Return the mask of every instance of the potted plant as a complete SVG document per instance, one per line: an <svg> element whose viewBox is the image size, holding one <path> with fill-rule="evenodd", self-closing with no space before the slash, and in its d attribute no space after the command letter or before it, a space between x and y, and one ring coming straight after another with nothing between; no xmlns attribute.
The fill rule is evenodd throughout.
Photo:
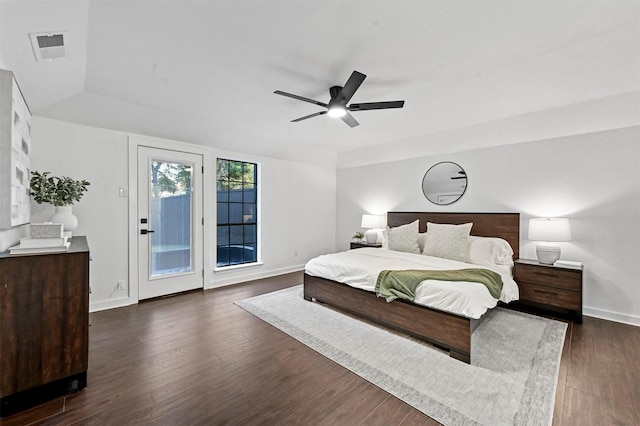
<svg viewBox="0 0 640 426"><path fill-rule="evenodd" d="M47 203L52 204L56 209L55 213L50 220L55 223L62 223L65 231L71 231L77 227L77 219L72 213L72 205L76 202L80 200L90 184L87 180L77 180L64 176L60 177L50 176L50 172L45 172L31 171L32 176L30 182L30 194L38 204Z"/></svg>

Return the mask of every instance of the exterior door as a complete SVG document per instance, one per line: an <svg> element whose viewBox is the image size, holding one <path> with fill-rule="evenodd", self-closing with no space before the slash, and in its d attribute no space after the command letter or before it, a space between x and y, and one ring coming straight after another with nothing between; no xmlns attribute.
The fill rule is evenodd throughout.
<svg viewBox="0 0 640 426"><path fill-rule="evenodd" d="M138 147L138 232L139 300L146 299L199 288L203 288L203 270L202 155L147 147Z"/></svg>

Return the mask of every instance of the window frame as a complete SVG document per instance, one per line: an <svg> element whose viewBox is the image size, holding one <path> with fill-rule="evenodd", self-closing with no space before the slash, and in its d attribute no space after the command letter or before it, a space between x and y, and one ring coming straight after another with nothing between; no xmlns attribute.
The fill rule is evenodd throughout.
<svg viewBox="0 0 640 426"><path fill-rule="evenodd" d="M215 228L215 252L214 256L215 270L220 271L261 265L260 210L260 164L255 162L217 157L215 164L216 169L215 200L216 213ZM230 163L241 163L243 170L248 165L253 167L253 182L245 180L246 174L241 172L242 180L233 179L227 174L227 179L220 179L220 161L226 161ZM232 246L239 246L242 260L232 260ZM219 263L219 255L220 249L225 247L229 250L227 260ZM221 223L221 204L226 205L226 220ZM226 184L227 196L222 198L220 192L221 183ZM222 227L227 227L226 241L220 241ZM253 256L247 260L246 253L249 248L253 249ZM235 226L235 230L242 229L241 233L231 235L232 230ZM251 231L248 239L246 229L254 227L255 232ZM241 191L234 194L230 192L234 186ZM232 218L232 208L240 208L236 212ZM247 213L254 218L246 221ZM241 200L231 200L240 194ZM241 221L233 220L233 217L240 217ZM248 189L251 198L246 199ZM237 239L239 235L243 236L240 242ZM248 212L247 206L253 211ZM251 184L253 188L246 187Z"/></svg>

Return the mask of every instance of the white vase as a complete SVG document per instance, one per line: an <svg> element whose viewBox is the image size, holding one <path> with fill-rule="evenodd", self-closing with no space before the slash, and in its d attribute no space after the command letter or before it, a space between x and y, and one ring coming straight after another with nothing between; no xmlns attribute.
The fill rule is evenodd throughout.
<svg viewBox="0 0 640 426"><path fill-rule="evenodd" d="M66 206L55 206L55 212L53 216L51 216L50 221L53 223L59 223L63 224L63 231L68 232L75 230L78 224L78 220L76 216L72 212L72 205Z"/></svg>

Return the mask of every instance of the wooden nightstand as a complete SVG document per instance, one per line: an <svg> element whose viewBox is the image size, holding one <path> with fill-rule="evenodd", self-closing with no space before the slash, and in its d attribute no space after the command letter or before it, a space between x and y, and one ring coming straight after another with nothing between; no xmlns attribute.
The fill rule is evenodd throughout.
<svg viewBox="0 0 640 426"><path fill-rule="evenodd" d="M383 244L379 243L375 243L359 242L351 242L350 245L350 249L367 248L367 247L372 248L381 248Z"/></svg>
<svg viewBox="0 0 640 426"><path fill-rule="evenodd" d="M582 323L582 269L564 267L542 264L535 260L519 259L515 261L514 278L519 287L520 299L517 304L529 305L548 310L567 312L575 322Z"/></svg>

